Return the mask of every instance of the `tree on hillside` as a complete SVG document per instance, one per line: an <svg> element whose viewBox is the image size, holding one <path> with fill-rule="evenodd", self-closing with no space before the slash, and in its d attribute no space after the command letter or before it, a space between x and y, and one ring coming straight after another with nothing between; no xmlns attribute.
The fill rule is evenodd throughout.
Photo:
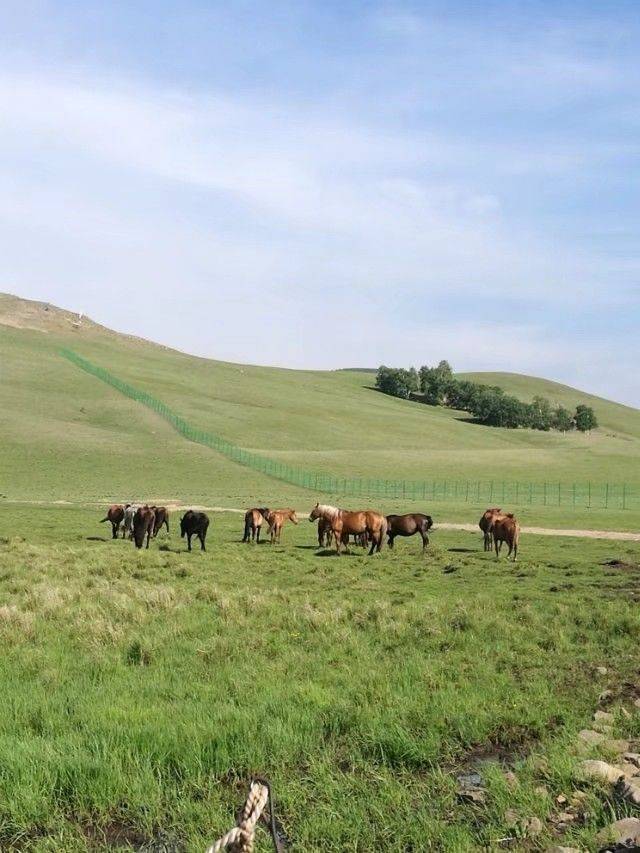
<svg viewBox="0 0 640 853"><path fill-rule="evenodd" d="M545 398L541 396L535 396L532 402L528 408L529 418L529 426L534 429L545 431L550 430L552 425L552 411L550 402Z"/></svg>
<svg viewBox="0 0 640 853"><path fill-rule="evenodd" d="M564 433L573 429L575 425L574 420L569 410L568 410L562 406L558 406L553 412L552 417L552 428Z"/></svg>
<svg viewBox="0 0 640 853"><path fill-rule="evenodd" d="M406 399L414 392L418 391L418 375L415 368L408 370L401 368L389 368L385 366L381 366L378 370L376 378L376 387L380 390L390 395Z"/></svg>
<svg viewBox="0 0 640 853"><path fill-rule="evenodd" d="M445 360L441 360L437 367L422 366L419 371L420 387L424 395L425 402L435 405L443 405L447 398L447 394L449 387L453 381L453 373L450 364Z"/></svg>
<svg viewBox="0 0 640 853"><path fill-rule="evenodd" d="M573 419L577 430L581 432L587 432L598 427L598 422L592 407L581 404L576 407L576 411Z"/></svg>

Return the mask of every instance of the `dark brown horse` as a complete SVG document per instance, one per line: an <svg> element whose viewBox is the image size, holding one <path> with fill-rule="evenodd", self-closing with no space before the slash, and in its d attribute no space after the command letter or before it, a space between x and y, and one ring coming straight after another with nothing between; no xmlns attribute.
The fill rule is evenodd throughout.
<svg viewBox="0 0 640 853"><path fill-rule="evenodd" d="M138 508L133 517L133 536L136 548L140 550L143 546L146 535L146 548L149 549L149 540L153 534L155 521L155 513L153 509L147 505Z"/></svg>
<svg viewBox="0 0 640 853"><path fill-rule="evenodd" d="M115 539L118 537L118 533L119 527L123 520L125 515L125 508L121 505L111 505L108 510L106 517L102 519L100 523L108 521L112 524L112 538Z"/></svg>
<svg viewBox="0 0 640 853"><path fill-rule="evenodd" d="M327 519L320 517L318 520L318 546L321 548L329 548L331 545L333 537L331 522Z"/></svg>
<svg viewBox="0 0 640 853"><path fill-rule="evenodd" d="M340 554L340 546L348 541L348 535L364 534L371 543L369 555L373 554L375 550L380 551L387 531L387 522L385 516L376 511L368 510L355 512L343 510L333 506L316 504L309 516L310 522L321 518L330 522L332 532L336 546L337 553Z"/></svg>
<svg viewBox="0 0 640 853"><path fill-rule="evenodd" d="M419 533L422 539L423 545L423 551L427 548L429 541L428 532L433 524L431 516L419 513L396 515L390 515L386 516L387 524L388 546L393 549L394 539L396 536L407 537Z"/></svg>
<svg viewBox="0 0 640 853"><path fill-rule="evenodd" d="M153 530L153 538L157 537L158 533L164 524L166 527L167 533L169 533L169 510L165 507L152 506L151 508L155 514L155 518Z"/></svg>
<svg viewBox="0 0 640 853"><path fill-rule="evenodd" d="M494 507L486 510L480 519L479 526L483 534L484 540L484 551L492 551L492 541L491 526L494 520L503 514L501 508Z"/></svg>
<svg viewBox="0 0 640 853"><path fill-rule="evenodd" d="M261 527L267 516L270 511L268 508L250 508L245 514L245 518L244 535L242 541L247 543L251 541L260 542L260 537Z"/></svg>
<svg viewBox="0 0 640 853"><path fill-rule="evenodd" d="M511 514L502 515L494 519L491 526L496 555L498 560L503 541L506 542L509 548L508 557L513 553L513 561L515 562L517 558L520 530L520 526L515 516Z"/></svg>
<svg viewBox="0 0 640 853"><path fill-rule="evenodd" d="M188 551L192 551L191 544L191 537L196 534L200 542L202 551L206 551L205 542L209 523L209 517L203 512L188 510L181 520L181 538L187 537L188 547Z"/></svg>
<svg viewBox="0 0 640 853"><path fill-rule="evenodd" d="M269 526L270 539L271 544L280 543L281 531L287 520L297 525L298 521L296 513L294 509L286 508L288 509L269 510L265 518Z"/></svg>

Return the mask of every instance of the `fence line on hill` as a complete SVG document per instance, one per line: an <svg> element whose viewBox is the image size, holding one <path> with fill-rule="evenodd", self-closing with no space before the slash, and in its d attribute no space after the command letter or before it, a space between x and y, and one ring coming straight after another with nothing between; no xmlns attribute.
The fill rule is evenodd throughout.
<svg viewBox="0 0 640 853"><path fill-rule="evenodd" d="M603 483L587 482L577 483L492 480L464 480L436 479L420 481L360 477L352 478L338 477L322 472L312 472L245 450L217 435L193 427L161 401L123 381L105 369L94 364L66 347L60 351L62 356L89 374L98 378L128 397L148 407L166 420L185 438L219 452L233 461L280 480L313 491L328 494L426 501L524 506L528 505L604 509L640 509L640 486L623 483Z"/></svg>

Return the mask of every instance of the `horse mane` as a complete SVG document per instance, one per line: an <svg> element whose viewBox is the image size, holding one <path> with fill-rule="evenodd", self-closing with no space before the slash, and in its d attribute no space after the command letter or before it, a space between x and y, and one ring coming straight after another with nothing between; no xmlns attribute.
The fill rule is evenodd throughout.
<svg viewBox="0 0 640 853"><path fill-rule="evenodd" d="M320 505L320 503L317 507L318 512L324 517L328 517L333 519L337 517L340 512L344 511L339 508L331 505Z"/></svg>

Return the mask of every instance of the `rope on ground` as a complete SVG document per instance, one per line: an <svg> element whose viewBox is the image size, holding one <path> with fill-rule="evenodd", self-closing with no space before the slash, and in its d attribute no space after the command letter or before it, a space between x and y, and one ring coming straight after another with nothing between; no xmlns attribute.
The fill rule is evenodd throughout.
<svg viewBox="0 0 640 853"><path fill-rule="evenodd" d="M276 853L281 853L282 848L279 842L275 826L274 803L269 783L261 779L257 779L252 781L248 795L240 816L238 820L238 824L207 849L206 853L219 853L228 849L232 853L252 853L254 848L255 830L267 803L270 799L270 830Z"/></svg>

